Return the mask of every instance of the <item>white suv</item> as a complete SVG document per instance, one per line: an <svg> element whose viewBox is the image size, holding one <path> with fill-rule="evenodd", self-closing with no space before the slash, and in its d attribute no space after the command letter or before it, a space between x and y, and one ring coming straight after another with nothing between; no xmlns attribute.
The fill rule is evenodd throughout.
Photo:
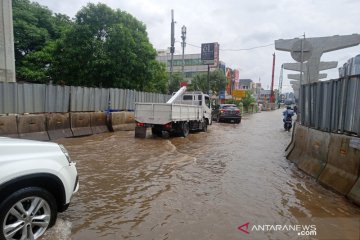
<svg viewBox="0 0 360 240"><path fill-rule="evenodd" d="M74 193L78 191L79 186L77 174L76 165L70 158L68 153L62 145L50 142L44 142L0 137L0 240L9 239L37 239L49 228L55 224L57 216L57 212L61 212L66 210Z"/></svg>

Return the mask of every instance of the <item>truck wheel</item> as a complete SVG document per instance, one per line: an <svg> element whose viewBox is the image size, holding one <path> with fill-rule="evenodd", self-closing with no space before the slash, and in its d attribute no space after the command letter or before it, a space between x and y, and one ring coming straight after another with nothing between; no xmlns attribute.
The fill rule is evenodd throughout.
<svg viewBox="0 0 360 240"><path fill-rule="evenodd" d="M180 134L181 136L186 137L188 136L189 132L189 123L187 122L183 122L181 125Z"/></svg>
<svg viewBox="0 0 360 240"><path fill-rule="evenodd" d="M208 126L207 121L205 118L204 121L202 123L202 130L203 132L207 132L207 124Z"/></svg>
<svg viewBox="0 0 360 240"><path fill-rule="evenodd" d="M152 130L152 134L159 137L162 137L162 130L157 129L153 127L151 130Z"/></svg>

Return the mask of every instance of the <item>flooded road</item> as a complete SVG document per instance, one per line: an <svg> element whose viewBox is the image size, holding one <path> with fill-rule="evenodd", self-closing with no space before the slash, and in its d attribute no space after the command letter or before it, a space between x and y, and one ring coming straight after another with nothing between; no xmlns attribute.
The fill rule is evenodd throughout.
<svg viewBox="0 0 360 240"><path fill-rule="evenodd" d="M344 198L324 188L298 169L284 157L284 151L291 138L291 133L283 132L281 110L245 116L240 124L215 123L210 126L207 133L194 133L185 138L165 138L152 137L150 132L147 139L134 139L134 132L124 132L108 133L79 138L65 139L57 141L65 146L76 161L80 179L80 190L74 197L68 211L59 215L58 223L46 235L45 239L230 239L360 239L360 208L350 203ZM293 225L316 227L316 235L300 236L300 231L288 228Z"/></svg>

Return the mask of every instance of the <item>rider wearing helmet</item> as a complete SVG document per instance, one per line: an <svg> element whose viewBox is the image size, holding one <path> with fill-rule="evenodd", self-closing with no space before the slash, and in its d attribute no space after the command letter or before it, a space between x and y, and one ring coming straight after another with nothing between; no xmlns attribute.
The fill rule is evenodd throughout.
<svg viewBox="0 0 360 240"><path fill-rule="evenodd" d="M288 118L292 119L291 118L294 114L294 112L290 106L287 106L287 108L283 113L284 119L283 117L283 122L285 122L287 118Z"/></svg>

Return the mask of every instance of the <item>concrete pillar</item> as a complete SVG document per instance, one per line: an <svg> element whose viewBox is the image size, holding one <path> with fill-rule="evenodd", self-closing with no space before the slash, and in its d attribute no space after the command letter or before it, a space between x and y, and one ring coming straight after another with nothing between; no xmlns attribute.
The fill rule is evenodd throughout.
<svg viewBox="0 0 360 240"><path fill-rule="evenodd" d="M275 49L278 50L291 52L293 59L301 63L300 57L300 53L303 52L303 62L307 61L308 77L310 83L319 81L320 59L323 53L329 52L341 49L355 46L360 44L360 34L351 34L353 35L335 36L329 37L307 38L305 40L296 38L297 39L286 39L288 40L281 39L275 41ZM303 46L302 52L300 46Z"/></svg>
<svg viewBox="0 0 360 240"><path fill-rule="evenodd" d="M15 73L15 64L14 43L13 30L12 7L12 0L1 0L0 3L0 82L16 82Z"/></svg>

